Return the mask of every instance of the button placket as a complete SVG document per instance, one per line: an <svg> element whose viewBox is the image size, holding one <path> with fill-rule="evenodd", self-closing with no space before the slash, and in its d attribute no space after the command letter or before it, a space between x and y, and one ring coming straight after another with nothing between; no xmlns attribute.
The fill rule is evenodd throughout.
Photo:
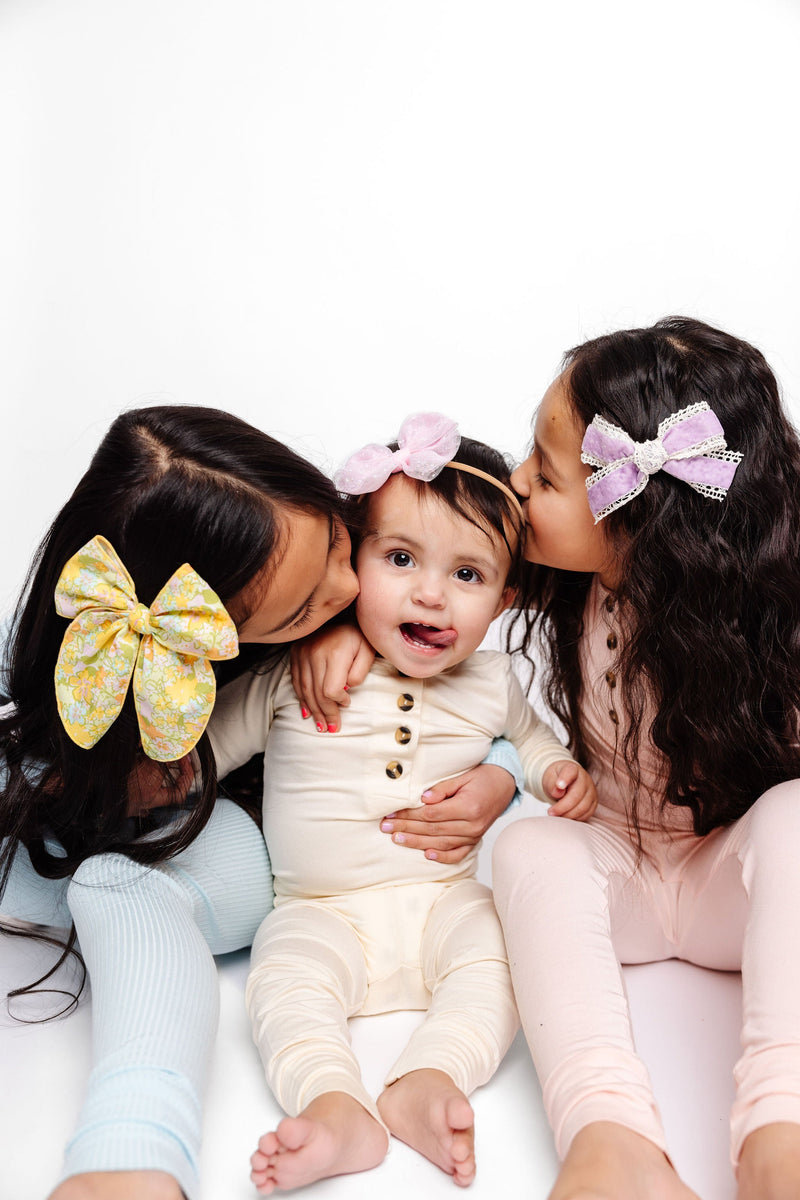
<svg viewBox="0 0 800 1200"><path fill-rule="evenodd" d="M394 732L394 741L401 746L407 746L412 740L414 731L407 725L399 725ZM409 713L413 711L416 704L415 698L412 693L404 692L397 697L397 707L403 713ZM404 769L403 763L396 759L392 759L386 764L385 773L389 779L398 779L403 775Z"/></svg>
<svg viewBox="0 0 800 1200"><path fill-rule="evenodd" d="M608 710L608 714L614 726L619 726L620 720L615 704L615 690L617 683L616 671L610 668L605 671L605 682L609 689L609 696L610 704ZM610 650L616 650L618 645L618 639L616 631L610 625L616 605L615 598L608 594L603 602L603 607L607 615L606 620L609 626L606 640L607 646Z"/></svg>

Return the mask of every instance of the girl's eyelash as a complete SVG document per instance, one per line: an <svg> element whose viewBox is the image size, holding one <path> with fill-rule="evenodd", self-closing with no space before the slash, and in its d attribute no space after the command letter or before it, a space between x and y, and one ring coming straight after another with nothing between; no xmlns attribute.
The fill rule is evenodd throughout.
<svg viewBox="0 0 800 1200"><path fill-rule="evenodd" d="M312 601L307 607L304 613L294 622L292 624L290 628L294 630L301 628L310 620L315 611L315 606Z"/></svg>
<svg viewBox="0 0 800 1200"><path fill-rule="evenodd" d="M549 480L545 477L539 472L536 476L536 481L539 485L544 487L548 487L552 486Z"/></svg>
<svg viewBox="0 0 800 1200"><path fill-rule="evenodd" d="M333 525L331 537L329 544L329 552L333 551L342 543L344 531L344 525L339 521L335 521Z"/></svg>

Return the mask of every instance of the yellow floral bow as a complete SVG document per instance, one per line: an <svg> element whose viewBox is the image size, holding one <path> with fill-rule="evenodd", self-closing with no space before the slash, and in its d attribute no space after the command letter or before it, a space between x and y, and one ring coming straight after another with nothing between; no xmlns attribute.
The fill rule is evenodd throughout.
<svg viewBox="0 0 800 1200"><path fill-rule="evenodd" d="M202 735L214 705L216 685L210 661L234 658L238 653L238 636L233 622L216 594L188 564L181 565L148 608L138 602L132 579L110 543L103 536L95 536L66 563L54 592L58 614L73 619L65 633L56 665L55 682L58 711L69 737L84 749L94 746L119 715L133 674L133 693L144 753L151 759L167 762L181 758L191 750Z"/></svg>

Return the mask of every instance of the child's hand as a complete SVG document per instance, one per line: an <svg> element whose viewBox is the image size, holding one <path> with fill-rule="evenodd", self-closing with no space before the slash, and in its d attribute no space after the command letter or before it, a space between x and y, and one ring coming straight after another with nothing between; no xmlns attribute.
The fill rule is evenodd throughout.
<svg viewBox="0 0 800 1200"><path fill-rule="evenodd" d="M364 681L374 661L375 653L358 628L352 625L341 625L333 628L326 628L302 641L293 643L291 651L291 672L293 686L301 705L303 716L312 718L320 732L334 732L340 727L340 709L349 705L348 689Z"/></svg>
<svg viewBox="0 0 800 1200"><path fill-rule="evenodd" d="M425 807L403 810L384 818L380 828L399 845L424 851L426 858L445 863L459 863L469 854L498 816L504 812L514 795L516 785L512 776L503 767L492 764L482 764L458 776L435 785L422 794Z"/></svg>
<svg viewBox="0 0 800 1200"><path fill-rule="evenodd" d="M594 813L598 800L594 783L585 769L576 763L568 760L552 764L544 771L543 784L545 792L554 802L547 815L566 817L576 820L586 820Z"/></svg>

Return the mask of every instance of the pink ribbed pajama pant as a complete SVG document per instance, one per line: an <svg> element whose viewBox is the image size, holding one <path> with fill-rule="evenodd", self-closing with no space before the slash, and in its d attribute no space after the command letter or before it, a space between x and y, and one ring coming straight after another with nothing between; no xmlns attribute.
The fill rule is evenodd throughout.
<svg viewBox="0 0 800 1200"><path fill-rule="evenodd" d="M644 857L640 864L618 813L601 807L588 824L548 817L515 822L497 839L493 869L495 902L503 924L520 1015L541 1083L559 1154L564 1157L575 1134L590 1122L601 1120L622 1123L666 1149L663 1129L644 1064L636 1055L620 965L675 957L710 968L743 970L742 1053L735 1070L737 1092L732 1117L732 1157L736 1163L745 1137L758 1127L777 1121L800 1123L800 780L770 788L739 821L699 839L688 832L643 831Z"/></svg>

